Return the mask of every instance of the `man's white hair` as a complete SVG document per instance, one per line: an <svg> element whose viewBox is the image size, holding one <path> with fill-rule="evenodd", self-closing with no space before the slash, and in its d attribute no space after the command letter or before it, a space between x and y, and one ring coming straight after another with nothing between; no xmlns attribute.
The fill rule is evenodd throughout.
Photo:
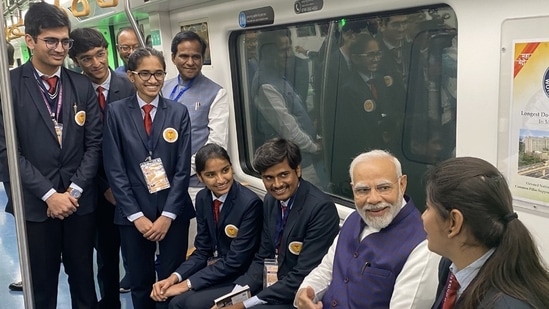
<svg viewBox="0 0 549 309"><path fill-rule="evenodd" d="M401 164L395 156L389 152L384 150L375 149L361 154L354 158L350 165L349 172L350 177L352 182L354 182L353 175L353 171L357 164L373 159L380 158L386 158L391 159L393 163L398 177L402 176L402 171Z"/></svg>

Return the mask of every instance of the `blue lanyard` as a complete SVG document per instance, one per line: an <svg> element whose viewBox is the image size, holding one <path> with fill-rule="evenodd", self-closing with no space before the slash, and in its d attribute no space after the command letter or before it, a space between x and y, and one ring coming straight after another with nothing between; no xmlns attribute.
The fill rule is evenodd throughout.
<svg viewBox="0 0 549 309"><path fill-rule="evenodd" d="M190 80L186 86L181 86L183 87L175 98L174 97L176 91L179 86L182 82L181 79L181 75L178 75L178 82L174 88L173 89L170 95L170 99L175 101L177 102L184 93L191 87L194 80L194 78Z"/></svg>
<svg viewBox="0 0 549 309"><path fill-rule="evenodd" d="M50 98L48 91L44 85L42 79L40 78L35 70L33 70L34 76L36 80L41 91L42 97L44 101L48 111L48 113L53 120L59 122L59 116L61 112L62 100L62 87L61 80L59 77L58 82L58 88L59 94L54 98Z"/></svg>

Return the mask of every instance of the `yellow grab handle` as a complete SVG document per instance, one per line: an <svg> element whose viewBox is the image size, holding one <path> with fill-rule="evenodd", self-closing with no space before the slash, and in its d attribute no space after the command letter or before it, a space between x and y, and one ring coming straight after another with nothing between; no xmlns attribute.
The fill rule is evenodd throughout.
<svg viewBox="0 0 549 309"><path fill-rule="evenodd" d="M83 17L89 15L90 11L90 9L89 4L87 0L73 0L72 2L71 9L73 16L78 17ZM82 3L83 9L80 11L78 11L77 6L79 2Z"/></svg>
<svg viewBox="0 0 549 309"><path fill-rule="evenodd" d="M103 8L112 7L116 7L118 4L118 0L113 0L109 1L103 0L97 0L97 2L98 6Z"/></svg>

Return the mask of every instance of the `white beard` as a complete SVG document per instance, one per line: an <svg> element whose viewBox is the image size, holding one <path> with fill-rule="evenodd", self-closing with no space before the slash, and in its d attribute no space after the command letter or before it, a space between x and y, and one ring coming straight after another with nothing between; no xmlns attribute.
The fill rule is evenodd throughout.
<svg viewBox="0 0 549 309"><path fill-rule="evenodd" d="M399 199L393 204L381 202L375 205L371 204L365 204L361 207L356 206L357 212L365 223L372 228L380 230L388 226L397 215L402 207L402 199L399 193ZM384 215L380 217L374 217L368 216L366 210L379 209L386 208L384 207L389 207L389 211Z"/></svg>

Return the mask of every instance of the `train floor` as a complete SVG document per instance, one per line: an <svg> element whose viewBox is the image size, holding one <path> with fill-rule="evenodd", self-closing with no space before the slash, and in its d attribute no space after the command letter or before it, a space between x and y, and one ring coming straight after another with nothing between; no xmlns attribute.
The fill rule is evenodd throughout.
<svg viewBox="0 0 549 309"><path fill-rule="evenodd" d="M5 212L4 208L7 198L4 190L0 183L0 308L4 309L24 309L24 297L22 292L13 292L8 289L9 284L21 278L21 274L19 264L16 234L13 216ZM58 296L57 309L70 309L70 294L66 275L62 266L61 267L58 291ZM122 309L133 309L130 293L120 294ZM97 283L96 290L98 294ZM94 271L96 271L95 264ZM121 268L123 273L123 266Z"/></svg>

